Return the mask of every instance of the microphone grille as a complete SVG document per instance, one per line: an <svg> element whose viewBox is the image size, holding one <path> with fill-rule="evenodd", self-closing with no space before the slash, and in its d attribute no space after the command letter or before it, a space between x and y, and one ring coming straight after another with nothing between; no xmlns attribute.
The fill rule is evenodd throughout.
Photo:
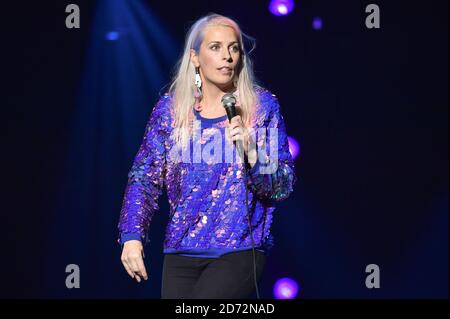
<svg viewBox="0 0 450 319"><path fill-rule="evenodd" d="M221 101L224 107L228 107L236 104L236 97L231 93L227 93L222 97Z"/></svg>

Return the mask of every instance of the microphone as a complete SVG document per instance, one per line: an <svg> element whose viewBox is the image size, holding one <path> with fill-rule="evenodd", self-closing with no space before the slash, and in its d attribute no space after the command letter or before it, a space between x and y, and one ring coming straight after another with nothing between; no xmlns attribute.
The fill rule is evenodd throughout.
<svg viewBox="0 0 450 319"><path fill-rule="evenodd" d="M221 102L227 113L227 115L230 122L232 118L237 115L236 112L235 106L236 102L236 100L235 96L231 93L227 93L222 97Z"/></svg>
<svg viewBox="0 0 450 319"><path fill-rule="evenodd" d="M231 119L237 115L236 112L235 106L236 102L236 97L231 93L227 93L222 97L221 102L226 111L229 122L231 122ZM236 146L238 150L240 156L243 161L244 162L245 162L244 155L244 150L241 139L236 141Z"/></svg>

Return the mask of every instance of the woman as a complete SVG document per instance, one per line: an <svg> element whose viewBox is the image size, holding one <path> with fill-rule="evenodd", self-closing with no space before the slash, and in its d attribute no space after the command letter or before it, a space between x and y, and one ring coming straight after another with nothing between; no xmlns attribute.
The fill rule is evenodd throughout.
<svg viewBox="0 0 450 319"><path fill-rule="evenodd" d="M276 96L255 84L250 60L245 50L242 33L237 23L229 18L211 13L196 21L188 32L184 52L178 64L178 71L167 93L156 103L148 122L142 144L134 160L125 192L119 223L119 243L123 245L121 260L128 274L139 282L148 277L144 262L143 244L148 243L148 229L153 215L158 209L158 199L164 188L167 192L170 207L170 214L165 236L162 287L162 298L248 298L255 288L259 299L257 285L263 270L267 253L272 245L270 230L275 203L288 197L296 180L293 163L289 150L284 123ZM228 92L236 97L236 115L229 120L221 99ZM244 150L236 151L236 142L241 142ZM245 162L239 159L243 154ZM214 156L209 153L213 148Z"/></svg>

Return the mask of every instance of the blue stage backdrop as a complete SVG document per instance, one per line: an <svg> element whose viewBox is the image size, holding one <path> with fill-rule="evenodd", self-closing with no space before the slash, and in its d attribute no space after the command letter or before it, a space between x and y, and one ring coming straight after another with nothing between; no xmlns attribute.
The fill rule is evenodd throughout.
<svg viewBox="0 0 450 319"><path fill-rule="evenodd" d="M295 160L298 179L292 196L279 204L274 216L273 230L275 245L269 257L260 287L262 298L274 298L274 286L280 278L291 278L298 286L297 298L448 298L448 1L376 1L381 11L381 29L368 29L365 24L367 1L297 1L289 14L278 17L269 11L269 1L149 1L135 0L65 1L30 2L25 10L18 4L8 6L5 67L6 91L4 103L7 112L5 165L7 191L3 193L3 255L0 296L10 298L161 298L162 246L169 208L165 193L160 199L160 208L150 227L150 244L145 247L149 280L139 284L129 278L120 261L121 248L117 242L117 225L128 171L142 139L146 122L158 97L166 91L184 44L184 37L191 23L204 14L214 12L235 18L246 33L256 38L256 48L251 54L259 82L278 96L289 136L298 143L300 150ZM72 2L80 6L81 24L80 29L67 29L65 7ZM366 288L366 265L378 264L381 275L381 288ZM80 289L66 288L66 265L77 264L80 270Z"/></svg>

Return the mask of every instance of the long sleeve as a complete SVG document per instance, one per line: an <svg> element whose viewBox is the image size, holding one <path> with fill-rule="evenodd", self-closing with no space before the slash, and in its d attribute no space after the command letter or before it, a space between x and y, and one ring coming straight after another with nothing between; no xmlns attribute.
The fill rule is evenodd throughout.
<svg viewBox="0 0 450 319"><path fill-rule="evenodd" d="M128 180L123 200L118 227L119 229L119 237L118 242L122 245L126 240L139 239L145 243L149 243L148 236L148 231L153 215L159 208L158 199L162 193L164 183L165 163L165 141L167 133L167 122L166 120L168 111L166 107L168 96L163 96L156 104L151 114L145 129L145 133L140 147L135 157L131 168L128 174Z"/></svg>
<svg viewBox="0 0 450 319"><path fill-rule="evenodd" d="M257 144L260 149L263 142L266 146L261 149L267 149L269 156L266 151L258 152L258 161L248 172L249 177L248 182L249 187L258 198L265 200L278 202L286 199L292 193L294 185L297 179L294 168L294 163L290 153L287 135L284 121L280 111L280 106L277 99L274 95L269 94L268 102L270 108L268 125L266 126L265 133L261 137L258 131Z"/></svg>

